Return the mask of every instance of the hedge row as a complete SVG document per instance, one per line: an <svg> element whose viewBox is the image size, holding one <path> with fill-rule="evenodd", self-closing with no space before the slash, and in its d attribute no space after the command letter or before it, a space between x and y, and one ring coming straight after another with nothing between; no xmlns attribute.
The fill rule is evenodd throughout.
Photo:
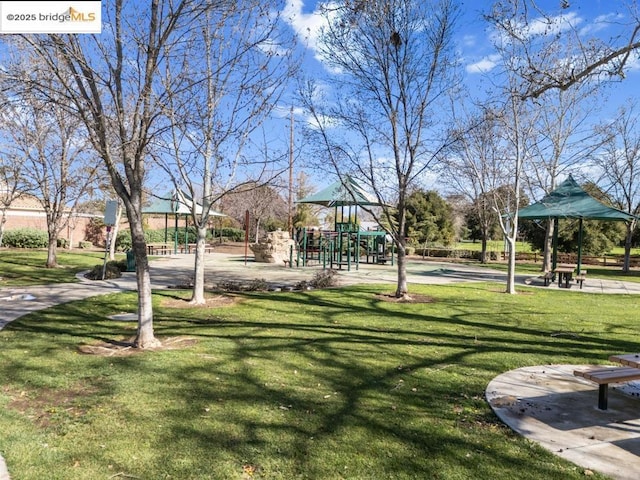
<svg viewBox="0 0 640 480"><path fill-rule="evenodd" d="M8 230L4 233L3 240L3 246L17 248L46 248L48 245L48 234L44 231L31 228L19 228L21 229Z"/></svg>

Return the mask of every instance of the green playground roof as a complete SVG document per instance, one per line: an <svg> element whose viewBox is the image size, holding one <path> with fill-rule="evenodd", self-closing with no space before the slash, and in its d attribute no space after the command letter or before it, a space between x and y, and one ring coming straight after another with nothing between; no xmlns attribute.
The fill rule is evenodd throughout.
<svg viewBox="0 0 640 480"><path fill-rule="evenodd" d="M298 203L307 203L321 205L329 207L338 206L360 205L369 206L377 206L381 204L374 196L365 191L359 183L348 175L320 191L295 202Z"/></svg>

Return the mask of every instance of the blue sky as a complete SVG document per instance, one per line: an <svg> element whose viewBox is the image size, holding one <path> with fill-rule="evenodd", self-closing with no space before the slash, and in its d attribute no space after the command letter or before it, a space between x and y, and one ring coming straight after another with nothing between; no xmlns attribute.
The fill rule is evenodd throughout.
<svg viewBox="0 0 640 480"><path fill-rule="evenodd" d="M492 2L467 0L463 5L463 15L460 20L456 37L457 52L465 82L475 91L480 91L477 87L498 71L497 57L492 45L491 38L494 33L482 18L482 9L488 9ZM569 0L569 8L560 9L560 0L540 0L536 3L543 8L554 9L564 17L558 28L566 28L570 26L585 35L597 35L604 39L613 38L622 24L629 20L624 0ZM316 9L316 0L288 0L282 15L294 30L305 50L304 72L321 72L323 67L315 52L317 33L322 21ZM614 82L608 89L604 109L600 114L603 120L612 115L619 106L627 102L630 97L638 98L640 94L640 61L636 55L630 61L626 79L621 82ZM331 182L326 179L319 181L316 186L320 188ZM304 121L302 110L296 110L298 121ZM282 108L283 116L288 116L290 105ZM533 21L530 27L534 32L538 25Z"/></svg>

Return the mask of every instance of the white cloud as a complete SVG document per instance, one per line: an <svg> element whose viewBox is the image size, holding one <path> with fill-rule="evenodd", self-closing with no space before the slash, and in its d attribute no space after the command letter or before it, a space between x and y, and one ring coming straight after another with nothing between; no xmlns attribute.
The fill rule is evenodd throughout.
<svg viewBox="0 0 640 480"><path fill-rule="evenodd" d="M640 52L636 51L634 51L630 53L629 58L626 65L626 69L630 71L639 71L640 69Z"/></svg>
<svg viewBox="0 0 640 480"><path fill-rule="evenodd" d="M511 27L516 34L522 38L527 39L543 35L556 35L569 30L575 29L579 24L583 23L584 19L580 17L574 12L567 13L552 17L538 17L525 24L523 23L514 22ZM495 43L506 44L510 44L510 37L501 35L497 36L495 31L492 36Z"/></svg>
<svg viewBox="0 0 640 480"><path fill-rule="evenodd" d="M623 14L612 13L608 14L602 15L596 17L592 23L584 26L579 32L581 36L585 36L591 34L604 30L608 28L617 20L624 18Z"/></svg>
<svg viewBox="0 0 640 480"><path fill-rule="evenodd" d="M486 57L475 63L470 64L465 67L466 71L471 74L480 73L486 73L490 71L497 66L500 56L496 54L494 54Z"/></svg>
<svg viewBox="0 0 640 480"><path fill-rule="evenodd" d="M475 35L474 35L467 34L462 37L462 44L467 47L472 47L476 46L476 42L477 40Z"/></svg>
<svg viewBox="0 0 640 480"><path fill-rule="evenodd" d="M310 13L303 13L304 0L289 0L282 12L283 17L287 23L289 23L299 38L303 39L308 47L315 52L317 50L318 38L321 28L325 21L321 14L317 9Z"/></svg>
<svg viewBox="0 0 640 480"><path fill-rule="evenodd" d="M302 42L312 53L315 59L327 69L333 73L339 74L341 71L335 67L330 67L320 53L319 38L323 27L333 20L338 11L337 4L333 2L323 3L325 11L320 11L318 6L320 2L316 3L315 10L311 13L303 13L304 0L289 0L282 12L282 17L293 29Z"/></svg>

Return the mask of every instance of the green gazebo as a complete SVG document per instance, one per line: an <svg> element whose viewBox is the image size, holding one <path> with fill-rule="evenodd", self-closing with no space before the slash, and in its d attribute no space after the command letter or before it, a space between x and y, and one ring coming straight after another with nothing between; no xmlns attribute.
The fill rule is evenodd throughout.
<svg viewBox="0 0 640 480"><path fill-rule="evenodd" d="M580 187L570 174L569 177L554 190L537 202L519 210L518 215L519 219L548 220L554 220L554 228L552 268L555 269L557 262L557 248L558 220L562 218L579 220L577 271L579 275L581 270L582 252L583 220L590 219L604 221L632 221L635 216L623 211L606 205L597 200Z"/></svg>
<svg viewBox="0 0 640 480"><path fill-rule="evenodd" d="M168 217L172 215L175 219L175 228L176 234L178 229L178 219L181 215L185 220L185 246L188 242L187 234L188 230L188 216L192 214L193 200L188 194L179 189L175 189L165 195L155 197L153 202L148 206L142 209L142 214L149 214L164 215L165 219L165 243L167 242L168 228ZM196 214L202 214L202 206L196 202ZM177 253L178 246L177 241L177 235L174 235L174 253ZM210 210L210 216L226 216L223 214Z"/></svg>

